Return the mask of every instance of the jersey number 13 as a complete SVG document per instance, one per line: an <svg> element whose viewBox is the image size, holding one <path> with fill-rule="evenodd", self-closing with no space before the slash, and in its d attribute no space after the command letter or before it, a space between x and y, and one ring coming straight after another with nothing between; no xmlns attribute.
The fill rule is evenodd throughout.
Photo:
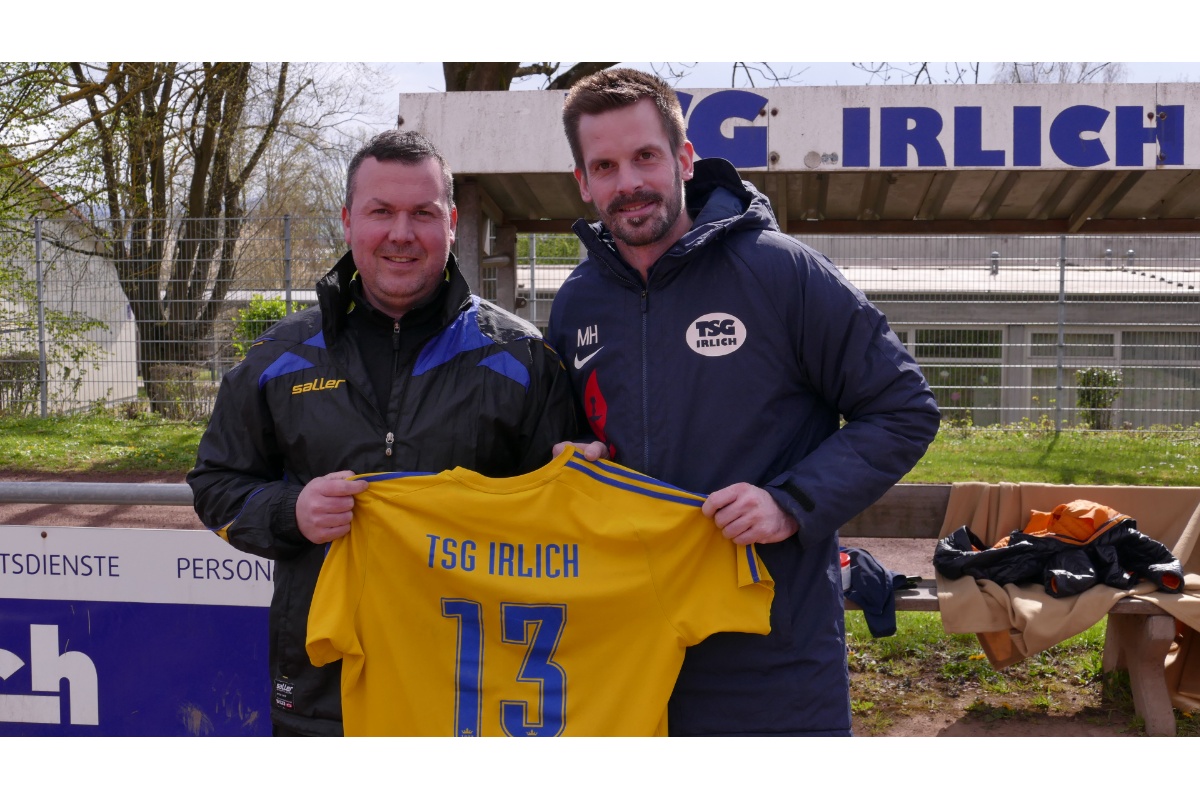
<svg viewBox="0 0 1200 800"><path fill-rule="evenodd" d="M507 736L560 736L565 726L566 692L566 673L554 658L566 621L566 606L559 604L532 604L500 603L501 642L525 647L525 656L515 681L537 685L539 691L538 708L531 711L528 701L500 700L500 725ZM442 616L457 620L457 638L454 736L475 736L480 734L483 710L484 626L482 605L476 601L457 598L441 598Z"/></svg>

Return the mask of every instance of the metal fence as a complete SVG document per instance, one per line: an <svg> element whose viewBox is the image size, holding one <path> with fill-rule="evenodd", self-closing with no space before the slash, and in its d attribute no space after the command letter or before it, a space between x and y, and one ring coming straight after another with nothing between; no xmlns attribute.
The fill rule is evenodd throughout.
<svg viewBox="0 0 1200 800"><path fill-rule="evenodd" d="M1046 425L1121 430L1200 425L1200 236L1020 236L812 236L805 242L830 257L846 278L886 313L891 325L922 366L947 420L966 425ZM240 358L240 346L265 324L249 319L255 295L285 311L314 301L313 284L345 250L339 218L243 219L238 236L196 247L188 228L173 226L155 256L135 259L111 243L112 233L75 219L0 223L0 414L47 414L104 406L198 419L208 413L221 375ZM519 236L516 259L517 313L544 328L555 292L580 257L574 236L540 234ZM480 293L494 298L497 282L493 267L481 268ZM138 234L134 225L120 231L127 246Z"/></svg>
<svg viewBox="0 0 1200 800"><path fill-rule="evenodd" d="M237 219L235 237L224 219L165 224L159 236L146 221L130 221L118 226L71 217L50 220L0 221L0 414L55 414L102 406L135 412L151 410L172 418L202 418L210 412L221 375L241 358L241 347L266 325L247 318L259 298L277 302L280 311L296 310L315 300L314 284L345 250L338 216Z"/></svg>

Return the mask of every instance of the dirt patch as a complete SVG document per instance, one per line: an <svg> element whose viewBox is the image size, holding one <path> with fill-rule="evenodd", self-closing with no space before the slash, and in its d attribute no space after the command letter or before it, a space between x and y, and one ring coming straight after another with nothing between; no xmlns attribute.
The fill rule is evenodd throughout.
<svg viewBox="0 0 1200 800"><path fill-rule="evenodd" d="M1131 700L1122 696L1120 689L1106 694L1102 685L1068 688L1056 687L1052 693L1041 694L1028 691L998 694L981 687L962 688L928 685L917 691L907 690L897 684L880 688L877 676L852 675L852 695L856 707L852 725L856 736L913 737L1046 737L1137 737L1145 735L1141 723L1133 712ZM863 708L867 696L877 698L871 708Z"/></svg>
<svg viewBox="0 0 1200 800"><path fill-rule="evenodd" d="M929 579L933 579L935 574L932 562L936 541L932 539L910 539L906 538L886 539L866 539L844 538L839 541L843 546L859 548L867 551L883 566L897 573Z"/></svg>

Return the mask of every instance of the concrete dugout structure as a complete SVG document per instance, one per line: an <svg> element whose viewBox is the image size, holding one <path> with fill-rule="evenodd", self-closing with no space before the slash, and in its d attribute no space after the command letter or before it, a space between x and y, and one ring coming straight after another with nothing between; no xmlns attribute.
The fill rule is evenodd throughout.
<svg viewBox="0 0 1200 800"><path fill-rule="evenodd" d="M1124 367L1131 384L1121 402L1130 410L1122 426L1200 421L1200 120L1200 84L1028 84L1024 85L838 86L679 91L696 156L727 158L770 199L781 228L829 254L847 277L875 301L925 366L955 382L959 366L978 366L978 356L920 350L922 338L965 342L982 334L997 344L985 366L1000 384L973 394L976 422L1011 422L1033 414L1056 391L1058 409L1075 407L1063 380L1063 353L1084 365ZM442 148L456 174L458 212L458 256L473 288L495 267L497 302L516 309L533 287L517 288L516 241L520 233L566 233L576 218L595 218L578 193L570 151L562 129L563 92L519 91L400 95L400 126L423 132ZM566 273L539 269L535 284L543 307ZM946 407L958 387L946 386Z"/></svg>
<svg viewBox="0 0 1200 800"><path fill-rule="evenodd" d="M680 90L689 136L699 157L726 157L770 199L781 228L825 252L883 309L895 327L917 337L917 326L993 325L1003 343L1004 384L1019 387L987 401L990 421L1013 421L1026 415L1045 375L1045 325L1089 335L1089 326L1157 323L1163 328L1152 342L1179 342L1189 351L1171 362L1200 372L1200 222L1200 83L810 87ZM471 286L481 286L481 268L496 268L496 300L509 309L519 307L515 242L521 233L567 232L575 219L595 217L580 197L561 121L561 91L400 94L398 125L425 133L441 147L455 171L459 212L458 253ZM1182 387L1170 384L1170 404L1199 420L1200 384L1189 378ZM537 287L549 294L555 281L538 270ZM1162 393L1137 402L1162 407ZM1136 425L1175 420L1174 416L1139 420ZM1054 307L1060 296L1071 302L1062 313ZM847 257L845 243L853 237L855 256ZM1081 244L1064 253L1064 237ZM1058 281L1059 262L1071 276ZM893 267L893 279L875 267ZM1022 269L1028 282L1012 283Z"/></svg>
<svg viewBox="0 0 1200 800"><path fill-rule="evenodd" d="M1200 84L1169 84L804 87L679 91L690 137L699 157L725 157L768 196L784 231L803 237L809 234L1032 234L1085 233L1122 234L1200 233ZM442 148L456 173L460 218L460 256L470 270L484 257L504 253L507 233L565 231L576 218L593 216L572 178L573 161L561 127L561 92L402 93L398 127L423 131ZM488 223L500 230L498 254L483 251L483 230Z"/></svg>

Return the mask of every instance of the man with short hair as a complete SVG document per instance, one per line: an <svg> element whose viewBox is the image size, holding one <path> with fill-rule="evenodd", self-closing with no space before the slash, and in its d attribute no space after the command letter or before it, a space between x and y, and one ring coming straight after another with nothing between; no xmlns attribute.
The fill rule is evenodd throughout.
<svg viewBox="0 0 1200 800"><path fill-rule="evenodd" d="M615 69L589 76L570 90L562 114L582 198L596 207L600 222L574 226L589 255L564 283L552 306L548 337L569 368L582 420L619 463L686 489L709 493L703 509L737 545L755 543L776 584L769 637L719 633L689 649L667 712L671 735L849 735L851 722L837 528L878 498L917 463L937 431L940 414L920 370L877 310L820 254L781 233L766 198L722 159L696 159L674 91L657 77L633 70Z"/></svg>
<svg viewBox="0 0 1200 800"><path fill-rule="evenodd" d="M307 617L327 543L349 533L354 498L368 483L345 479L367 472L437 472L461 466L490 477L509 477L534 470L550 461L552 446L576 433L568 383L560 361L533 326L471 293L451 252L457 220L451 173L439 151L419 133L390 130L375 137L356 154L349 167L342 220L349 251L317 284L318 305L287 317L267 331L223 380L213 414L189 478L199 519L240 550L276 560L270 618L271 714L277 735L341 735L340 661L321 668L312 667L305 649Z"/></svg>

